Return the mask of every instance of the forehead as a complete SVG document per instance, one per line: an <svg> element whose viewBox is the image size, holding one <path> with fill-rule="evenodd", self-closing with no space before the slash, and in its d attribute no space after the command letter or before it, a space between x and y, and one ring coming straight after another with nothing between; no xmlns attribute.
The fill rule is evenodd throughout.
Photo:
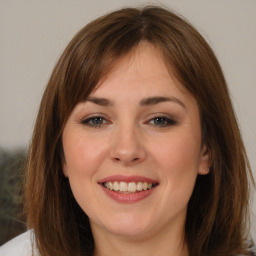
<svg viewBox="0 0 256 256"><path fill-rule="evenodd" d="M151 92L153 97L158 94L166 95L170 93L178 95L188 94L184 87L178 81L167 66L162 53L153 45L147 42L141 42L137 47L133 49L126 55L116 60L109 72L102 78L94 90L91 95L98 95L105 94L110 96L115 95L117 91L127 96L134 93L134 89L138 94L148 96Z"/></svg>

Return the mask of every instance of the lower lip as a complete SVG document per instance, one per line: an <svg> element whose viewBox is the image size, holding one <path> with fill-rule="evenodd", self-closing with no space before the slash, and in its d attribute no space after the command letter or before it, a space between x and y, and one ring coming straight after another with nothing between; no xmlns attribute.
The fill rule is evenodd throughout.
<svg viewBox="0 0 256 256"><path fill-rule="evenodd" d="M120 203L134 203L142 200L146 198L151 195L154 191L156 187L152 188L152 189L129 194L114 192L116 191L110 190L108 189L103 186L101 186L104 192L111 198Z"/></svg>

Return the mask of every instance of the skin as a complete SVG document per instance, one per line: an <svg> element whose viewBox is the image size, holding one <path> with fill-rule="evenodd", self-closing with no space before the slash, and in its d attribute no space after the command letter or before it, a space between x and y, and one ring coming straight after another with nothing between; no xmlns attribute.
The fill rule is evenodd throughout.
<svg viewBox="0 0 256 256"><path fill-rule="evenodd" d="M170 75L158 50L148 43L143 42L138 47L118 61L109 73L100 83L90 96L91 98L104 98L105 100L97 101L93 100L80 103L73 110L65 126L63 134L63 145L65 157L64 174L68 178L74 195L79 205L89 217L95 242L95 255L168 255L172 256L189 255L185 239L184 228L186 217L187 205L192 193L197 175L203 175L208 173L209 159L209 153L201 141L201 131L199 111L198 106L194 98ZM120 203L109 197L97 182L106 177L119 174L127 176L138 175L157 180L159 184L147 198L133 203ZM171 100L150 103L145 100L152 97L167 97Z"/></svg>

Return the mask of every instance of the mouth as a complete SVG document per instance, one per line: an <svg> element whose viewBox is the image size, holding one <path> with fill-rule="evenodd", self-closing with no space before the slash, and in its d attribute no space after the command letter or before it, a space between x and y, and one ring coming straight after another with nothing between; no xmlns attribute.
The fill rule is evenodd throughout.
<svg viewBox="0 0 256 256"><path fill-rule="evenodd" d="M133 182L117 181L107 181L109 182L104 182L100 183L103 187L111 191L114 191L118 193L127 194L132 194L141 192L153 189L154 188L159 184L154 182L149 182L141 181L137 182L131 181Z"/></svg>
<svg viewBox="0 0 256 256"><path fill-rule="evenodd" d="M113 175L115 176L109 176L97 182L102 188L106 195L107 195L111 198L120 203L134 203L142 200L150 196L155 190L159 184L158 180L154 180L146 177L134 175L136 176Z"/></svg>

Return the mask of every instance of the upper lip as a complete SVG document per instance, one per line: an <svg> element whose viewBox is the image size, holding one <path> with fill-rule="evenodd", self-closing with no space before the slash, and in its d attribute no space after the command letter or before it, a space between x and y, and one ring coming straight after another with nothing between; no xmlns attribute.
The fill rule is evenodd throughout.
<svg viewBox="0 0 256 256"><path fill-rule="evenodd" d="M123 181L124 182L141 182L154 183L158 183L158 181L153 179L142 176L135 175L131 176L119 175L112 175L114 176L109 176L102 179L97 182L99 183L112 182L116 181L119 182Z"/></svg>

